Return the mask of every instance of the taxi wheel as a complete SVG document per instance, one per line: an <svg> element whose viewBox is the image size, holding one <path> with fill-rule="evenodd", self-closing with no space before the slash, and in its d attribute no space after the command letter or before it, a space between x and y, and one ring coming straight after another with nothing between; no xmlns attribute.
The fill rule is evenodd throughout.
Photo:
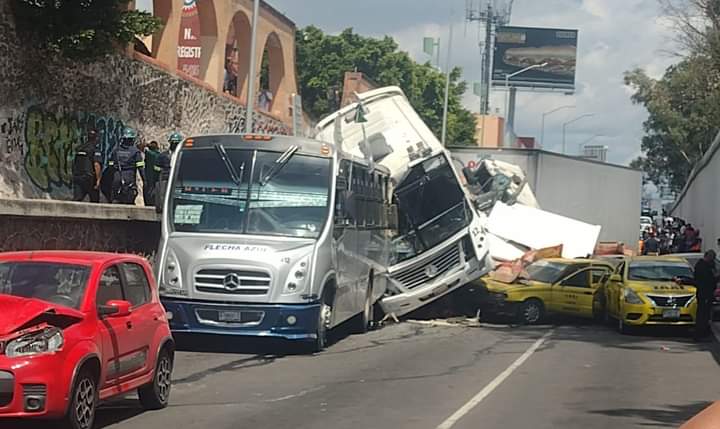
<svg viewBox="0 0 720 429"><path fill-rule="evenodd" d="M527 325L531 325L539 323L543 319L545 310L542 302L537 299L528 299L522 303L518 310L517 318L519 323Z"/></svg>

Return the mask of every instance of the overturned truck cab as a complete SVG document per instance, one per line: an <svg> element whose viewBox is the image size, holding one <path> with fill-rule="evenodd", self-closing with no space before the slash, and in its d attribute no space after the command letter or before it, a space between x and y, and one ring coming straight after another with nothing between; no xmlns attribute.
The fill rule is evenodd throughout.
<svg viewBox="0 0 720 429"><path fill-rule="evenodd" d="M398 236L394 238L391 264L388 270L388 289L380 304L385 313L402 316L435 300L479 277L488 271L489 265L486 261L488 252L485 240L485 214L474 209L471 197L462 183L460 174L453 164L449 153L420 118L398 87L388 87L357 95L359 101L320 121L316 131L316 139L333 143L347 151L388 168L393 182L393 201L398 207Z"/></svg>

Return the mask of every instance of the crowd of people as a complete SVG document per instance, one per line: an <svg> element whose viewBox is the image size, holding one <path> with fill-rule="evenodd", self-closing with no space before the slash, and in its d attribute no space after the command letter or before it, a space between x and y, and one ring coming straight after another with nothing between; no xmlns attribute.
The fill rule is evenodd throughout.
<svg viewBox="0 0 720 429"><path fill-rule="evenodd" d="M133 205L161 207L158 199L163 197L169 176L172 153L182 140L182 136L174 131L168 138L168 148L162 152L157 141L146 143L139 139L136 131L131 128L125 128L120 143L110 154L103 167L102 153L99 144L98 131L90 129L76 152L73 164L73 201L79 201L102 202Z"/></svg>
<svg viewBox="0 0 720 429"><path fill-rule="evenodd" d="M701 252L702 248L702 240L699 229L695 228L690 224L679 218L665 218L662 223L662 226L652 226L643 232L639 244L639 253L643 255L662 255L676 253Z"/></svg>

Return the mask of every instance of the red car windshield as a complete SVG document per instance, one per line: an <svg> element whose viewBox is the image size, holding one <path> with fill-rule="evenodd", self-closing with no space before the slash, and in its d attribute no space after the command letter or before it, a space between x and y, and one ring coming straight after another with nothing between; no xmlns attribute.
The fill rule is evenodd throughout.
<svg viewBox="0 0 720 429"><path fill-rule="evenodd" d="M0 262L0 294L10 295L27 298L33 298L68 307L79 309L87 286L90 269L85 266L59 263L37 262Z"/></svg>

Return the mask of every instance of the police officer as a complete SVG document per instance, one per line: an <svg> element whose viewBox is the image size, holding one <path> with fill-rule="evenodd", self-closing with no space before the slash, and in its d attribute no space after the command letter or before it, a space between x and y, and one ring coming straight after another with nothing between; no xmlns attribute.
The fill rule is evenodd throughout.
<svg viewBox="0 0 720 429"><path fill-rule="evenodd" d="M73 163L73 201L83 201L86 195L89 196L90 202L99 203L100 194L99 189L100 185L102 156L98 146L96 130L89 130L85 142L77 149Z"/></svg>
<svg viewBox="0 0 720 429"><path fill-rule="evenodd" d="M136 179L138 172L143 182L145 181L144 165L145 165L142 152L134 145L138 135L134 129L128 128L124 132L120 144L113 152L109 161L109 165L114 168L114 172L112 184L112 202L117 202L123 204L134 204L137 193Z"/></svg>
<svg viewBox="0 0 720 429"><path fill-rule="evenodd" d="M177 132L173 132L168 138L169 147L158 156L155 168L159 175L155 191L155 202L156 210L159 214L162 212L165 194L170 175L172 155L183 139L181 135Z"/></svg>

